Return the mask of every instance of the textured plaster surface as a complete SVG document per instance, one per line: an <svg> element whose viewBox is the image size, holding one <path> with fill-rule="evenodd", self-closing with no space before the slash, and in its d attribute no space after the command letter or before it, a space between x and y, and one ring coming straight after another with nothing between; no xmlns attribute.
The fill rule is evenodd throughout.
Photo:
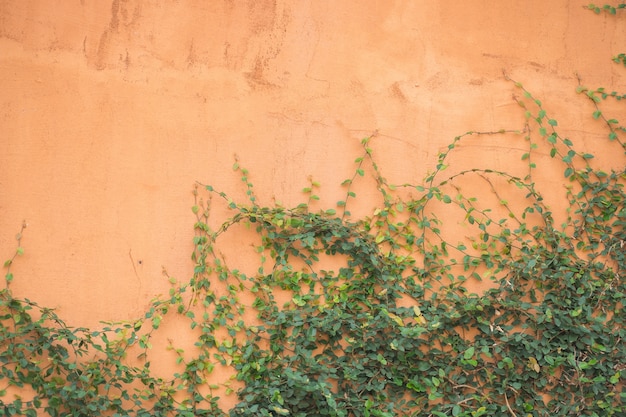
<svg viewBox="0 0 626 417"><path fill-rule="evenodd" d="M72 325L95 326L101 320L124 320L140 315L150 299L169 290L161 268L182 282L192 274L193 188L195 181L212 184L236 196L244 195L242 186L231 168L235 157L248 169L262 203L298 204L309 175L321 183L322 206L331 208L343 193L339 184L354 171L353 159L361 154L359 140L377 130L373 147L384 175L393 183L419 182L436 163L436 155L456 136L469 130L488 131L523 128L523 115L513 98L517 89L503 78L503 71L532 90L572 139L591 146L598 139L589 103L575 93L578 73L586 85L626 90L625 70L609 60L614 54L626 51L626 27L623 17L597 16L582 7L587 0L463 1L297 1L267 0L243 1L88 1L0 1L0 254L8 259L15 249L14 237L24 218L28 224L23 241L26 253L14 266L13 292L57 309ZM516 165L525 149L519 138L484 138L471 140L454 155L455 170L477 165L524 174ZM560 169L540 171L545 185L562 191ZM358 210L366 213L374 203L374 193L363 188Z"/></svg>

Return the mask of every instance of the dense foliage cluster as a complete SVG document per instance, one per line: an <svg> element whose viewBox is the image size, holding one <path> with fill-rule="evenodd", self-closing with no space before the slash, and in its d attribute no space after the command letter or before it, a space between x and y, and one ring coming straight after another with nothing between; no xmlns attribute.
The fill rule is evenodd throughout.
<svg viewBox="0 0 626 417"><path fill-rule="evenodd" d="M0 411L3 415L98 416L365 416L620 416L626 414L625 284L626 258L626 173L594 166L594 155L560 134L557 120L549 117L541 102L516 82L526 122L521 130L483 133L470 132L456 138L438 158L436 169L420 184L392 185L384 178L373 157L374 136L363 139L363 155L356 159L355 175L343 183L347 197L330 210L315 209L317 182L303 190L308 201L293 208L260 204L246 170L235 164L249 198L239 202L208 185L196 190L194 276L182 286L174 281L169 296L155 299L141 318L95 330L68 327L54 311L13 295L10 289L12 259L7 261L6 288L0 291ZM527 176L478 167L446 175L455 148L488 134L521 141L528 147L521 157ZM169 342L176 372L166 378L151 371L151 359L164 353L152 351L151 341L166 320L182 322L197 341L192 348ZM605 100L621 99L623 95L579 86L595 107L593 117L607 126L606 149L619 148L617 159L624 156L624 124L605 116L600 107ZM252 273L222 256L219 242L229 233L253 234L258 261ZM547 189L533 179L542 161L560 169L568 210L554 214L546 200ZM368 216L359 219L348 211L358 200L354 186L360 177L372 175L380 196L380 206ZM211 227L212 205L224 201L232 216ZM229 410L222 410L217 392L237 396L237 404ZM479 195L466 195L463 190L468 181L483 183ZM215 371L231 370L232 380L217 381ZM452 238L450 231L462 230L462 236ZM22 253L19 232L16 256Z"/></svg>

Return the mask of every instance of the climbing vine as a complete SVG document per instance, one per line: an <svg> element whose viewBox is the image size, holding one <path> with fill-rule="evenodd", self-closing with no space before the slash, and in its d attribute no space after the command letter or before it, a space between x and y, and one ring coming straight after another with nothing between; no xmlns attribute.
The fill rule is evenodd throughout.
<svg viewBox="0 0 626 417"><path fill-rule="evenodd" d="M54 311L11 293L12 264L22 252L22 226L15 255L6 264L6 287L0 291L0 408L5 415L96 416L398 416L618 416L626 414L624 327L626 214L626 172L596 166L594 154L560 132L559 123L522 84L512 81L526 122L520 129L491 132L470 132L456 137L438 157L435 169L419 184L391 184L376 163L376 133L363 139L353 175L342 183L346 197L326 209L317 209L319 183L313 180L303 190L304 202L296 207L262 204L263 196L257 196L250 173L236 161L232 169L240 176L247 198L238 200L210 185L199 184L194 192L194 276L182 284L172 277L170 294L154 299L140 318L93 329L68 327ZM521 176L488 168L454 169L453 155L460 146L493 135L502 135L528 148L520 157L526 174ZM594 103L592 118L604 123L608 138L599 149L619 148L617 159L624 155L624 125L601 110L604 100L625 96L581 85L577 89ZM355 184L370 174L380 197L380 205L366 217L353 216L349 209L359 201ZM166 320L195 337L193 347L169 340L167 356L151 346ZM234 234L250 239L256 259L234 260L223 254L223 239ZM564 186L562 194L534 180L543 163L557 168ZM152 362L171 356L173 373L165 376L153 371ZM236 397L235 405L226 410L219 396ZM568 207L561 213L551 209L561 197ZM481 184L480 193L467 194L467 184ZM228 209L226 219L214 217Z"/></svg>
<svg viewBox="0 0 626 417"><path fill-rule="evenodd" d="M68 327L53 311L28 300L15 298L9 288L15 256L5 264L7 286L1 293L1 397L5 415L37 415L39 409L51 415L225 415L213 390L236 391L239 402L227 413L234 416L284 415L303 416L468 416L621 415L625 412L624 288L626 201L623 187L626 174L593 167L593 154L577 151L573 141L559 134L557 121L549 117L541 102L516 82L527 124L518 132L470 132L456 138L438 158L436 168L420 185L390 185L374 161L375 135L362 139L363 155L357 158L354 176L343 183L347 194L332 210L311 210L309 203L317 199L315 180L303 190L309 201L294 208L260 205L247 170L235 164L246 190L247 201L237 201L207 185L195 191L195 273L187 285L173 286L169 296L155 299L143 316L135 321L111 324L99 331ZM448 161L458 146L488 134L514 134L529 145L521 160L529 167L525 179L490 169L475 168L447 175ZM198 340L191 349L169 342L180 371L166 379L150 372L151 338L166 319L185 321ZM554 164L561 164L569 210L559 224L533 179L534 154L546 149ZM248 274L225 260L218 249L221 237L245 227L257 235L258 269ZM352 185L369 172L374 178L383 204L368 217L354 219L347 209L358 199ZM461 214L464 238L451 241L438 214L445 206ZM468 176L484 183L486 194L496 197L497 205L485 205L481 196L464 196L462 182ZM211 207L222 200L233 215L216 227L210 226ZM623 125L600 114L609 131L609 139L622 146ZM232 368L232 380L217 382L211 377L216 367ZM601 90L578 89L599 106ZM506 200L521 197L526 203L518 211ZM468 290L478 282L485 289L475 294Z"/></svg>

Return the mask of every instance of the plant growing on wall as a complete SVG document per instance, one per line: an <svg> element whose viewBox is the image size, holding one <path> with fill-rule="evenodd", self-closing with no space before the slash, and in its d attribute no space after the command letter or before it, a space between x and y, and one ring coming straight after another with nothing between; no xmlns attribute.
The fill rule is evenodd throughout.
<svg viewBox="0 0 626 417"><path fill-rule="evenodd" d="M587 7L588 9L593 11L597 14L599 14L603 11L604 11L612 15L616 15L617 11L621 9L625 9L626 7L626 3L620 3L616 5L606 4L605 4L601 6L590 3Z"/></svg>
<svg viewBox="0 0 626 417"><path fill-rule="evenodd" d="M558 134L558 122L548 116L541 103L518 83L527 125L518 132L468 133L456 138L438 158L436 169L419 185L390 185L379 170L373 155L374 137L364 138L353 178L344 181L345 197L334 209L312 210L317 182L304 189L308 202L293 208L260 205L246 169L234 164L246 188L247 202L238 202L206 185L204 190L224 201L233 214L216 228L209 226L212 200L196 190L195 274L187 284L172 288L169 297L155 300L143 316L134 322L112 324L100 330L68 328L53 311L13 296L8 285L14 276L7 271L7 288L0 293L1 395L5 415L36 415L39 409L51 415L226 415L213 392L223 383L210 378L215 366L232 367L235 379L224 384L237 392L239 403L227 413L234 416L284 415L303 416L389 416L402 415L465 416L621 415L625 412L624 281L625 172L609 172L593 166L593 154L578 151L573 141ZM525 178L478 167L446 176L448 161L458 146L488 134L515 134L529 146L522 158L529 171ZM166 379L150 373L150 339L165 319L185 320L198 337L192 350L171 343L180 371ZM553 164L561 165L569 208L560 224L533 178L538 151L547 151ZM244 225L257 235L258 270L248 275L219 255L220 238ZM369 217L353 218L348 209L358 200L352 185L369 172L374 178L383 203ZM459 212L465 237L451 240L439 212ZM465 177L484 183L485 195L467 196L462 192ZM611 140L623 148L621 123L605 118ZM468 293L468 282L485 282L483 293ZM601 91L578 88L599 106ZM515 211L507 200L524 198L524 209Z"/></svg>
<svg viewBox="0 0 626 417"><path fill-rule="evenodd" d="M238 167L251 201L238 204L219 192L236 214L216 232L209 229L206 207L196 226L203 231L197 241L198 273L192 285L207 289L215 285L206 271L218 274L230 290L204 317L219 317L211 326L227 328L230 337L212 346L227 355L217 357L224 363L233 364L245 386L238 392L242 401L231 415L327 415L331 416L406 415L617 415L623 412L624 328L622 309L624 285L620 275L624 268L624 172L605 172L592 166L593 154L577 151L572 140L559 136L556 120L549 118L540 101L519 85L528 123L522 133L530 148L523 156L530 172L524 179L480 167L444 177L448 156L464 141L482 135L472 132L454 139L422 186L403 185L419 195L408 200L399 196L398 187L388 184L372 160L371 137L363 139L364 155L358 158L354 177L345 181L346 197L336 209L311 213L306 204L292 209L259 206L245 170ZM253 227L262 239L257 249L263 259L270 259L271 273L262 268L252 277L231 269L214 254L218 236L241 222ZM535 149L542 147L563 169L570 209L562 225L557 223L533 179ZM355 221L349 215L353 181L365 174L368 161L384 204L369 217ZM448 241L436 205L451 205L461 212L470 237L463 241ZM458 183L466 176L476 176L497 199L499 208L482 205L478 198L464 196ZM258 321L251 328L244 325L247 308L237 309L242 292L257 295L253 304ZM494 186L497 180L522 193L528 204L518 213L506 202L514 192ZM491 286L481 294L469 294L465 285L472 280L491 280ZM322 256L339 257L337 270L326 270ZM315 199L314 184L303 191ZM277 291L289 302L276 301ZM617 131L611 138L621 144ZM620 124L606 121L610 129Z"/></svg>
<svg viewBox="0 0 626 417"><path fill-rule="evenodd" d="M318 183L312 180L303 191L306 201L295 207L262 204L247 171L236 162L233 170L241 177L247 198L241 202L207 184L195 190L194 275L180 286L174 278L169 295L153 300L141 317L128 322L107 324L101 329L69 328L54 311L13 295L11 266L22 250L20 230L16 253L6 264L6 286L0 293L0 409L5 415L96 416L388 416L620 416L626 413L624 328L626 217L625 170L611 171L596 164L594 155L574 140L560 134L559 125L535 96L513 80L525 121L522 129L493 132L469 132L455 138L438 157L435 169L419 184L389 184L375 161L376 134L363 139L353 176L342 183L346 196L331 208L319 209ZM520 156L526 175L520 176L479 166L455 171L452 155L466 143L497 134L522 143L527 149ZM195 336L195 346L168 345L176 371L167 377L153 373L151 361L168 356L152 349L152 339L168 319ZM577 90L593 101L595 119L604 123L608 139L599 147L622 157L624 150L624 124L601 111L604 100L624 98L622 94L581 86ZM356 217L349 211L358 201L357 182L371 175L381 202L368 216ZM252 241L257 261L226 258L221 252L222 239L234 232ZM536 180L536 170L554 168L564 183L563 195ZM221 409L218 394L237 395L237 404L230 410ZM234 377L224 382L214 379L216 368L229 369ZM229 218L214 220L217 204L228 207ZM562 214L551 209L563 197L568 207ZM467 185L481 183L479 194L467 194Z"/></svg>
<svg viewBox="0 0 626 417"><path fill-rule="evenodd" d="M603 11L611 15L616 15L619 10L626 9L626 3L619 3L615 5L609 4L605 4L601 6L591 3L585 7L589 8L588 9L593 11L597 14L603 13ZM615 63L621 63L626 66L626 53L619 53L612 58Z"/></svg>

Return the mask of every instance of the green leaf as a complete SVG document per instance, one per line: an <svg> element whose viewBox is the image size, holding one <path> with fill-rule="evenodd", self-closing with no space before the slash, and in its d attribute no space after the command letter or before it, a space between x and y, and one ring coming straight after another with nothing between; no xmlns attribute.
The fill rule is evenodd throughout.
<svg viewBox="0 0 626 417"><path fill-rule="evenodd" d="M548 122L549 125L553 126L557 126L558 124L558 122L554 119L549 119Z"/></svg>
<svg viewBox="0 0 626 417"><path fill-rule="evenodd" d="M271 406L272 409L276 414L285 416L290 414L289 410L278 406Z"/></svg>
<svg viewBox="0 0 626 417"><path fill-rule="evenodd" d="M576 156L576 152L572 150L570 150L566 155L562 157L563 162L570 163L572 162L574 157Z"/></svg>

